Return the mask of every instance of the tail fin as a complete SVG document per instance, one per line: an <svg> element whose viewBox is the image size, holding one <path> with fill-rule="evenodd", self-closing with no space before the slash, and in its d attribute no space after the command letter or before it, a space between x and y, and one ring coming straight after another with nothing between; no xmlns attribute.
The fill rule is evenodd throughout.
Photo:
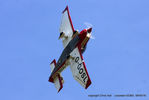
<svg viewBox="0 0 149 100"><path fill-rule="evenodd" d="M59 72L56 76L55 78L54 76L53 83L54 83L56 88L58 92L63 88L63 85L64 81L61 75L60 74ZM56 65L56 60L54 59L51 63L50 65L51 69L51 74L54 69ZM50 82L51 82L51 81L50 80Z"/></svg>

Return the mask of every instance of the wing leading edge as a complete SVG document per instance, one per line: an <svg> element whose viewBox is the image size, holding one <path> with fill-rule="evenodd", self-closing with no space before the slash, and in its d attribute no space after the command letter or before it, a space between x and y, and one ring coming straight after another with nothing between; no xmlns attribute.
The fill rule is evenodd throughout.
<svg viewBox="0 0 149 100"><path fill-rule="evenodd" d="M70 62L72 63L70 65L72 73L75 80L77 80L86 90L88 88L91 83L90 77L89 76L84 62L83 57L80 51L79 47L76 47L71 54L70 54L72 58Z"/></svg>

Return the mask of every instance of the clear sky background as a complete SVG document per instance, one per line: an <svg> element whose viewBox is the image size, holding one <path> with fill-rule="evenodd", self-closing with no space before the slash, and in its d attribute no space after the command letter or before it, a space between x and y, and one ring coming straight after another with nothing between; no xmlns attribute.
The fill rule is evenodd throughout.
<svg viewBox="0 0 149 100"><path fill-rule="evenodd" d="M149 0L68 0L0 0L0 100L92 100L96 99L101 100L149 100ZM74 28L80 31L87 27L83 24L86 22L93 24L93 34L96 39L88 41L86 52L83 54L88 72L92 81L91 86L86 90L76 81L73 78L69 67L62 73L65 82L62 90L58 94L53 84L48 82L48 78L51 73L49 63L54 59L58 59L63 49L61 40L58 40L59 34L59 29L61 18L61 13L68 4ZM146 94L146 97L109 97L87 97L92 94Z"/></svg>

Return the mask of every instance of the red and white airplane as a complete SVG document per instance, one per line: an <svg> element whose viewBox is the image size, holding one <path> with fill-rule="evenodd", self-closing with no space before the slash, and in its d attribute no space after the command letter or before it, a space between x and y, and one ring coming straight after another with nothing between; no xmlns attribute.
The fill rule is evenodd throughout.
<svg viewBox="0 0 149 100"><path fill-rule="evenodd" d="M57 63L55 59L52 61L50 65L51 69L51 74L49 78L49 82L50 82L54 83L56 88L58 91L59 92L63 87L64 80L63 79L61 75L61 72L68 66L70 66L74 79L76 80L86 89L90 86L91 82L89 75L87 71L86 66L84 62L82 54L85 50L86 49L86 45L91 36L91 34L92 28L85 29L80 32L80 33L74 29L71 18L69 12L68 5L62 13L62 18L60 28L60 34L59 39L62 39L63 44L64 48L64 49Z"/></svg>

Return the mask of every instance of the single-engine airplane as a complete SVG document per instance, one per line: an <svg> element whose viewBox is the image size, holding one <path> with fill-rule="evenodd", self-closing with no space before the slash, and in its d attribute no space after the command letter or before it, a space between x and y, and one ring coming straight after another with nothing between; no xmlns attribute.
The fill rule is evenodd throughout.
<svg viewBox="0 0 149 100"><path fill-rule="evenodd" d="M80 33L74 29L70 15L68 7L68 5L62 13L62 16L60 28L60 34L59 39L62 39L64 49L57 63L55 59L51 62L50 66L51 68L51 74L49 78L49 82L50 82L54 83L56 88L58 91L59 92L63 87L63 85L64 81L62 75L61 77L61 72L68 66L70 66L74 79L76 80L86 89L90 86L91 82L89 75L87 71L86 66L83 59L82 53L86 50L86 46L89 39L90 39L91 35L92 28L91 27L83 30Z"/></svg>

